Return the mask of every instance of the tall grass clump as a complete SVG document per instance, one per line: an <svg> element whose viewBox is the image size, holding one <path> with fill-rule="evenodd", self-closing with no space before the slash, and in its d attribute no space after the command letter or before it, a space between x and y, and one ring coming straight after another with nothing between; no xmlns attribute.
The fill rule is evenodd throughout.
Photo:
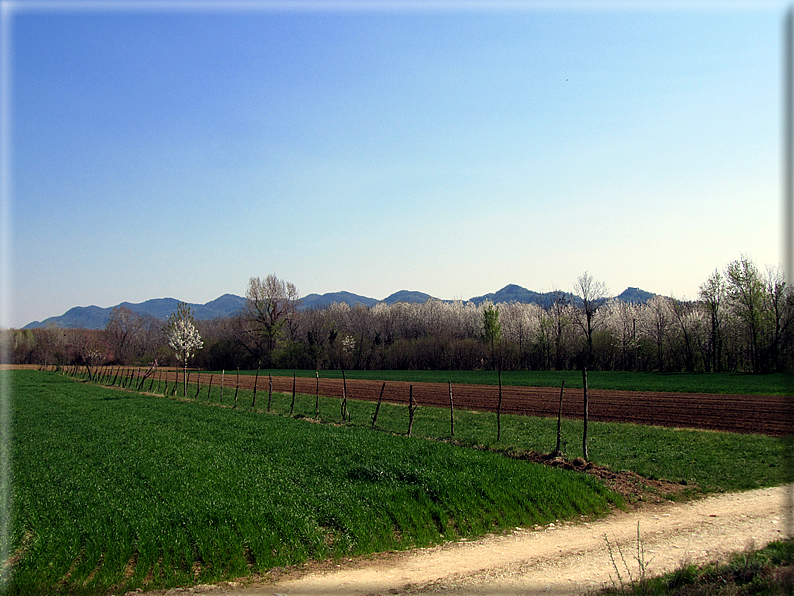
<svg viewBox="0 0 794 596"><path fill-rule="evenodd" d="M791 594L794 587L794 542L789 539L773 542L758 550L750 549L740 553L736 553L724 562L716 561L700 566L686 562L673 571L659 576L649 577L642 575L630 581L620 581L598 593L605 595L679 596L690 595L746 595L757 594L782 596Z"/></svg>

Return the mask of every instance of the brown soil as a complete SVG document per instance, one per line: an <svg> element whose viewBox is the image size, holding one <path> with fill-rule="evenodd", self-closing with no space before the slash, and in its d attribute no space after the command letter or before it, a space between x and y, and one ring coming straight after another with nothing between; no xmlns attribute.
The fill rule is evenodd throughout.
<svg viewBox="0 0 794 596"><path fill-rule="evenodd" d="M534 452L529 452L519 457L538 463L570 470L574 470L595 476L603 481L606 486L619 493L624 497L627 507L632 508L640 507L646 503L660 503L677 498L681 495L691 496L695 494L692 486L665 481L648 479L630 471L615 472L607 467L596 465L581 458L577 458L571 461L548 454L541 454Z"/></svg>
<svg viewBox="0 0 794 596"><path fill-rule="evenodd" d="M669 392L640 392L590 389L589 394L589 419L595 421L632 423L650 425L784 436L791 430L794 419L794 400L785 396L757 395L698 394ZM502 397L502 413L533 416L556 417L559 405L559 388L505 386ZM407 404L411 385L416 403L421 406L449 407L449 386L444 383L386 382L382 400L389 403ZM498 388L494 386L470 385L452 385L454 408L496 412L498 403ZM322 379L296 378L295 388L298 393L342 398L343 382L337 379ZM347 380L347 398L377 401L383 385L381 381ZM581 390L570 389L565 391L562 416L566 418L581 418ZM265 375L257 379L249 374L239 377L240 388L253 389L256 380L258 391L263 392L269 390L269 379ZM290 393L294 382L291 377L272 377L274 391ZM237 380L233 373L227 373L224 380L226 388L235 387ZM210 383L210 374L200 374L201 384ZM212 378L213 386L220 386L219 374ZM197 376L194 372L189 379L194 382ZM171 382L176 373L170 373Z"/></svg>

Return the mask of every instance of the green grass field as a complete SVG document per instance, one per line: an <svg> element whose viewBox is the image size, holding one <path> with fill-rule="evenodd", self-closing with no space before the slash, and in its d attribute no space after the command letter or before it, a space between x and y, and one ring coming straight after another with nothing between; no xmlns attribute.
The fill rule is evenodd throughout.
<svg viewBox="0 0 794 596"><path fill-rule="evenodd" d="M588 387L594 389L702 393L785 395L794 395L794 374L705 373L661 373L588 371ZM497 373L493 371L360 371L345 371L346 378L390 381L427 382L497 385ZM566 388L582 388L582 376L580 371L502 371L502 384L512 386L558 387L564 379ZM315 377L315 370L260 370L260 375ZM322 378L342 378L342 372L338 370L319 371ZM240 374L255 374L257 371L240 371Z"/></svg>
<svg viewBox="0 0 794 596"><path fill-rule="evenodd" d="M12 371L12 383L11 424L13 526L8 547L13 563L10 580L5 565L6 594L95 594L214 581L316 558L337 557L425 545L506 528L578 516L604 514L619 498L590 477L507 458L499 454L351 426L312 424L300 419L132 393L84 383L52 373ZM329 400L323 408L339 408Z"/></svg>
<svg viewBox="0 0 794 596"><path fill-rule="evenodd" d="M228 389L223 407L218 407L219 392L200 391L199 403L133 393L85 383L53 373L14 370L13 375L12 425L14 521L9 552L16 554L8 594L84 593L94 594L213 581L316 558L337 557L424 545L516 526L581 515L597 515L621 500L592 478L505 457L499 452L550 451L556 443L556 419L502 416L502 441L496 441L496 415L465 411L455 412L455 441L461 445L489 447L492 452L451 445L449 410L418 407L411 438L407 437L408 408L382 403L375 431L370 429L376 403L348 400L352 421L341 423L340 399L320 398L320 424L313 423L316 396L298 394L293 407L290 395L274 393L270 413L261 391L255 411L251 411L252 392L240 390L237 409L230 408L232 396ZM701 491L740 490L783 483L783 441L758 435L739 435L591 422L589 446L591 461L655 478L682 481ZM565 419L562 434L569 459L581 454L581 422Z"/></svg>
<svg viewBox="0 0 794 596"><path fill-rule="evenodd" d="M785 449L783 440L756 434L739 434L589 421L588 448L590 461L618 470L629 470L649 478L685 482L703 492L745 490L784 483L786 470L783 465ZM556 447L556 418L547 418L503 415L501 440L497 441L496 414L464 410L455 410L455 436L451 435L450 411L446 409L419 406L415 412L412 435L487 447L500 452L534 451L547 454ZM293 416L311 418L315 415L316 396L299 394L293 407L291 394L273 393L271 412L288 417L292 406ZM409 420L408 407L382 403L378 414L376 430L396 434L407 434ZM562 419L562 434L566 455L570 460L582 455L582 424L580 420ZM370 428L376 406L375 402L348 400L351 421L346 425ZM320 419L341 423L340 399L320 397ZM240 390L238 400L240 408L250 408L253 392ZM266 412L267 393L260 391L257 398L256 410ZM209 401L216 404L221 393L216 389ZM207 402L207 390L201 390L199 400ZM231 396L227 389L225 404L231 404Z"/></svg>

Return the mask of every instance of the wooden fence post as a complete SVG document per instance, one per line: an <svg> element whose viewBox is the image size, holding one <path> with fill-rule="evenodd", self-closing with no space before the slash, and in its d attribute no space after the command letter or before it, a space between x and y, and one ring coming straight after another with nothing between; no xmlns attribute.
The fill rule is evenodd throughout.
<svg viewBox="0 0 794 596"><path fill-rule="evenodd" d="M292 395L292 399L290 409L290 417L291 415L292 417L294 408L296 392L296 376L294 373L293 375Z"/></svg>
<svg viewBox="0 0 794 596"><path fill-rule="evenodd" d="M343 423L347 418L348 416L347 403L346 378L344 369L342 370L343 384L343 397L341 405L341 412Z"/></svg>
<svg viewBox="0 0 794 596"><path fill-rule="evenodd" d="M237 367L237 379L234 398L234 406L232 407L236 408L237 406L238 395L239 387L239 367Z"/></svg>
<svg viewBox="0 0 794 596"><path fill-rule="evenodd" d="M385 388L385 381L382 386L377 404L373 417L372 421L371 428L375 428L376 422L381 404L383 395Z"/></svg>
<svg viewBox="0 0 794 596"><path fill-rule="evenodd" d="M272 374L269 374L269 383L268 400L267 411L269 412L271 408L272 396L273 387L272 378Z"/></svg>
<svg viewBox="0 0 794 596"><path fill-rule="evenodd" d="M200 390L200 371L197 371L197 388L195 396L196 399L198 399Z"/></svg>
<svg viewBox="0 0 794 596"><path fill-rule="evenodd" d="M210 401L211 391L212 386L213 374L211 374L209 383L208 388L207 400L208 402Z"/></svg>
<svg viewBox="0 0 794 596"><path fill-rule="evenodd" d="M498 396L497 419L497 441L501 441L501 416L502 394L501 371L501 360L500 362L498 372Z"/></svg>
<svg viewBox="0 0 794 596"><path fill-rule="evenodd" d="M583 387L583 399L584 403L583 422L583 458L588 462L588 450L587 446L588 426L588 397L587 374L586 367L582 367Z"/></svg>
<svg viewBox="0 0 794 596"><path fill-rule="evenodd" d="M450 412L451 436L454 436L454 413L453 394L451 385L451 381L448 381Z"/></svg>
<svg viewBox="0 0 794 596"><path fill-rule="evenodd" d="M257 387L259 371L260 371L260 364L258 364L255 378L255 382L253 391L252 410L255 406L256 402Z"/></svg>
<svg viewBox="0 0 794 596"><path fill-rule="evenodd" d="M222 404L224 387L225 371L223 368L222 373L221 388L219 405L220 404Z"/></svg>
<svg viewBox="0 0 794 596"><path fill-rule="evenodd" d="M316 371L316 390L315 413L315 418L319 420L319 373L320 372Z"/></svg>
<svg viewBox="0 0 794 596"><path fill-rule="evenodd" d="M555 456L559 456L562 454L561 447L561 418L563 401L564 385L565 381L563 380L561 384L557 422L557 430L556 447L554 453Z"/></svg>
<svg viewBox="0 0 794 596"><path fill-rule="evenodd" d="M413 389L413 385L409 385L409 404L408 409L409 417L408 436L410 437L412 434L412 429L414 418L415 406L414 408Z"/></svg>

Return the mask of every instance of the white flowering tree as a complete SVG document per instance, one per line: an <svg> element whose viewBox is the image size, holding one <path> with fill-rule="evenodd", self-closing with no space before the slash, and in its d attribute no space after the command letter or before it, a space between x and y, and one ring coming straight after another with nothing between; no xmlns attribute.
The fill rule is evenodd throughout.
<svg viewBox="0 0 794 596"><path fill-rule="evenodd" d="M187 363L204 344L196 327L191 308L185 303L179 303L176 312L169 316L166 331L168 345L174 350L177 360L183 363L184 369L184 395L186 398L187 386Z"/></svg>
<svg viewBox="0 0 794 596"><path fill-rule="evenodd" d="M264 280L251 276L246 294L246 305L243 315L245 326L244 344L258 362L271 359L272 354L283 335L283 328L286 324L289 329L293 324L293 320L297 319L297 313L301 295L293 284L280 279L274 274L270 274Z"/></svg>

